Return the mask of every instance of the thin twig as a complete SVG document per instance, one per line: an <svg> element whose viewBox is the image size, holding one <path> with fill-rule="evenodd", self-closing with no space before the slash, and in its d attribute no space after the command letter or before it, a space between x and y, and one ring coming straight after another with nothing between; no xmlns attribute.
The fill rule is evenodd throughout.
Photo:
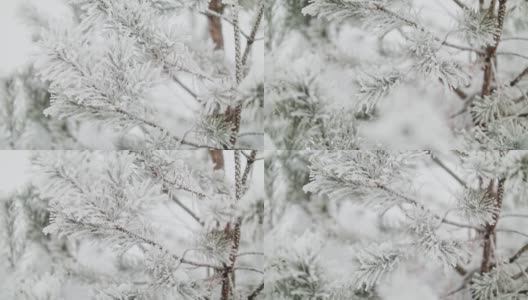
<svg viewBox="0 0 528 300"><path fill-rule="evenodd" d="M265 254L262 252L242 252L237 255L238 257L242 256L253 255L258 256L262 256Z"/></svg>
<svg viewBox="0 0 528 300"><path fill-rule="evenodd" d="M493 215L493 223L486 223L484 234L484 241L480 271L483 273L486 273L490 271L490 261L494 255L493 253L492 244L496 235L498 221L499 223L500 212L502 208L504 192L505 185L506 179L501 177L498 181L497 190L495 197L495 206L498 210ZM489 191L491 191L493 186L493 181L490 181L488 188Z"/></svg>
<svg viewBox="0 0 528 300"><path fill-rule="evenodd" d="M164 189L163 192L168 194L171 200L177 204L181 208L185 211L195 220L201 225L204 226L205 224L193 211L180 201L178 197L177 197L171 193L170 193L168 189Z"/></svg>
<svg viewBox="0 0 528 300"><path fill-rule="evenodd" d="M222 14L221 14L210 9L206 10L208 11L200 11L199 13L206 16L211 17L216 17L221 19L225 21L234 26L234 22ZM243 36L249 41L254 41L255 39L255 37L251 37L251 35L249 35L241 30L240 32L242 36Z"/></svg>
<svg viewBox="0 0 528 300"><path fill-rule="evenodd" d="M260 5L257 11L257 16L251 32L250 37L247 41L246 47L242 58L242 65L245 66L247 62L248 57L253 45L258 30L264 14L265 5L265 1L261 1Z"/></svg>
<svg viewBox="0 0 528 300"><path fill-rule="evenodd" d="M501 215L502 220L504 218L516 217L514 218L528 218L528 214L505 214Z"/></svg>
<svg viewBox="0 0 528 300"><path fill-rule="evenodd" d="M205 198L206 196L207 195L203 193L192 189L184 186L175 182L170 181L164 178L163 177L163 182L167 184L171 187L173 188L182 190L190 193L201 198Z"/></svg>
<svg viewBox="0 0 528 300"><path fill-rule="evenodd" d="M441 221L441 223L450 225L458 227L465 228L474 229L478 231L483 231L483 228L482 228L468 224L461 223L443 218L432 212L423 205L416 200L409 197L401 194L382 184L378 184L373 186L382 190L407 202L431 213L433 217Z"/></svg>
<svg viewBox="0 0 528 300"><path fill-rule="evenodd" d="M528 56L521 54L513 52L505 51L497 51L496 54L497 55L514 56L522 58L528 60Z"/></svg>
<svg viewBox="0 0 528 300"><path fill-rule="evenodd" d="M197 99L198 96L197 95L193 90L181 81L178 77L174 76L172 76L172 79L190 95L194 98Z"/></svg>
<svg viewBox="0 0 528 300"><path fill-rule="evenodd" d="M462 2L459 0L453 0L454 3L459 7L465 10L470 10L470 8Z"/></svg>
<svg viewBox="0 0 528 300"><path fill-rule="evenodd" d="M258 295L264 288L264 282L262 282L247 298L247 300L255 300Z"/></svg>
<svg viewBox="0 0 528 300"><path fill-rule="evenodd" d="M254 272L262 274L264 274L264 271L254 268L248 267L234 267L233 270L242 270Z"/></svg>
<svg viewBox="0 0 528 300"><path fill-rule="evenodd" d="M461 179L458 175L444 164L438 157L431 155L432 160L445 171L450 175L460 184L464 187L467 188L467 185L465 181Z"/></svg>
<svg viewBox="0 0 528 300"><path fill-rule="evenodd" d="M528 67L526 67L523 71L518 74L510 83L511 88L512 87L519 83L523 78L524 77L528 75Z"/></svg>
<svg viewBox="0 0 528 300"><path fill-rule="evenodd" d="M505 37L507 38L502 38L501 41L517 40L526 41L528 41L528 37Z"/></svg>
<svg viewBox="0 0 528 300"><path fill-rule="evenodd" d="M523 253L528 251L528 243L527 243L517 251L516 252L513 256L508 259L508 261L510 264L515 262L517 259L521 257Z"/></svg>
<svg viewBox="0 0 528 300"><path fill-rule="evenodd" d="M139 240L144 243L152 246L168 254L173 258L181 263L190 265L198 267L207 267L212 268L218 270L222 268L216 265L188 260L183 257L180 257L174 254L170 253L170 251L160 244L152 240L130 231L121 226L117 225L101 226L103 225L82 222L70 218L66 218L66 220L73 223L78 225L96 229L111 230L117 231L122 233L133 239Z"/></svg>
<svg viewBox="0 0 528 300"><path fill-rule="evenodd" d="M498 228L495 230L498 232L512 233L521 235L525 237L528 237L528 234L517 230L512 229Z"/></svg>

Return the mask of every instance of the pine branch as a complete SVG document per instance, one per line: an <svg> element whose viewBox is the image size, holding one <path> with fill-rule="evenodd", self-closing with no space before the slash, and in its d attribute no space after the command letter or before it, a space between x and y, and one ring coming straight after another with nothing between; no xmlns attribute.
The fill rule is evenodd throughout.
<svg viewBox="0 0 528 300"><path fill-rule="evenodd" d="M528 214L505 214L501 215L502 220L504 218L514 217L512 218L528 218Z"/></svg>
<svg viewBox="0 0 528 300"><path fill-rule="evenodd" d="M98 86L90 82L86 87L92 89L102 98L107 100L106 102L110 109L104 109L104 108L75 101L66 97L64 100L70 105L86 111L87 110L93 114L102 113L114 113L123 116L127 119L136 123L145 125L152 128L159 130L161 133L166 134L173 139L181 144L199 148L208 148L210 149L215 148L208 145L204 145L188 141L183 138L176 137L167 130L154 122L141 118L117 106L115 103L119 103L120 102L103 90ZM90 75L77 63L62 52L56 49L53 49L56 59L65 64L80 78L90 79Z"/></svg>
<svg viewBox="0 0 528 300"><path fill-rule="evenodd" d="M416 200L409 197L401 194L381 184L377 184L375 187L380 189L409 203L421 209L429 211L424 205L420 203ZM441 223L450 225L458 227L465 228L473 229L479 231L483 231L483 228L450 220L446 219L446 217L443 218L432 212L430 212L433 216L435 218L441 221Z"/></svg>
<svg viewBox="0 0 528 300"><path fill-rule="evenodd" d="M215 147L209 145L203 144L199 144L194 142L188 141L183 138L180 138L173 135L168 130L153 122L139 117L132 114L120 108L111 105L111 110L106 110L96 106L85 104L80 104L76 102L68 100L68 104L74 106L81 108L86 109L93 113L105 112L108 113L116 113L120 115L125 117L129 120L158 130L162 133L166 134L180 144L190 146L197 148L215 149ZM106 96L103 93L102 96Z"/></svg>
<svg viewBox="0 0 528 300"><path fill-rule="evenodd" d="M146 167L148 168L150 174L155 178L162 181L164 185L165 189L169 190L172 189L177 189L185 191L190 193L200 198L205 198L207 195L201 192L192 189L188 187L174 181L171 181L165 177L165 175L161 173L161 171L156 169L154 166L150 165Z"/></svg>
<svg viewBox="0 0 528 300"><path fill-rule="evenodd" d="M115 111L127 117L132 120L137 121L143 124L147 125L151 127L159 130L163 133L166 133L181 144L191 146L197 148L201 148L214 149L215 147L203 144L200 144L188 141L183 138L179 138L172 135L169 131L158 125L150 121L146 120L143 119L133 115L121 109L115 107Z"/></svg>
<svg viewBox="0 0 528 300"><path fill-rule="evenodd" d="M145 36L138 32L137 29L132 26L121 18L117 18L112 11L113 7L104 1L98 0L99 2L97 9L108 16L112 21L129 30L130 34L136 39L137 43L144 46L148 53L152 55L155 58L159 59L163 66L163 69L166 74L170 75L171 78L175 78L171 70L168 65L165 57L160 57L158 51L155 47L155 45L151 45L150 41L146 40ZM188 69L182 66L178 66L179 70L201 78L205 77L201 74L199 74Z"/></svg>
<svg viewBox="0 0 528 300"><path fill-rule="evenodd" d="M182 190L190 193L200 198L205 198L206 196L205 194L194 190L184 186L175 182L173 182L164 178L163 181L165 183L169 185L169 187L170 187Z"/></svg>
<svg viewBox="0 0 528 300"><path fill-rule="evenodd" d="M160 244L150 239L144 237L138 234L132 232L126 229L121 226L112 224L107 226L103 226L80 221L65 217L65 220L71 223L81 226L89 228L98 229L111 230L119 232L124 234L130 238L141 241L142 243L147 244L156 248L170 255L172 258L181 263L191 265L197 267L205 267L212 268L216 270L222 269L222 267L216 265L188 260L183 257L180 257L174 254L171 254L170 251Z"/></svg>

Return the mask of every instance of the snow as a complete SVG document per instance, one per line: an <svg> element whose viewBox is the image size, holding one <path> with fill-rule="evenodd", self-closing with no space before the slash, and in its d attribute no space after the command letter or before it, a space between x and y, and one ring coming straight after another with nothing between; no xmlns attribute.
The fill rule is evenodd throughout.
<svg viewBox="0 0 528 300"><path fill-rule="evenodd" d="M9 194L24 186L30 178L30 162L29 160L31 153L30 151L18 151L4 150L0 152L0 194Z"/></svg>

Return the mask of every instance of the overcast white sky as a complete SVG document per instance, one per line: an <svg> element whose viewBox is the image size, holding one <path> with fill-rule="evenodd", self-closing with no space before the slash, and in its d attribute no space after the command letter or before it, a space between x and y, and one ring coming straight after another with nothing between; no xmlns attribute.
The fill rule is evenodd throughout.
<svg viewBox="0 0 528 300"><path fill-rule="evenodd" d="M14 70L29 58L31 51L31 36L28 27L23 24L22 18L18 17L18 6L30 0L0 0L0 39L1 43L0 50L0 76L6 75ZM28 179L29 157L30 153L27 151L0 151L0 195L13 190L19 187ZM58 5L58 0L42 0L34 2L40 7L48 8L51 10Z"/></svg>
<svg viewBox="0 0 528 300"><path fill-rule="evenodd" d="M64 0L0 0L0 39L1 43L0 52L0 76L5 75L13 71L18 66L26 62L32 53L31 34L30 27L26 25L24 19L20 17L20 12L24 10L24 7L32 6L37 8L40 13L44 16L56 17L67 13L66 6L63 5Z"/></svg>
<svg viewBox="0 0 528 300"><path fill-rule="evenodd" d="M0 152L0 195L10 192L17 188L22 186L29 178L29 161L30 151L19 151L5 150Z"/></svg>
<svg viewBox="0 0 528 300"><path fill-rule="evenodd" d="M16 7L24 1L18 0L0 0L0 40L2 41L2 45L0 48L0 75L4 75L26 60L28 56L30 48L30 36L27 29L21 24L20 19L16 17Z"/></svg>

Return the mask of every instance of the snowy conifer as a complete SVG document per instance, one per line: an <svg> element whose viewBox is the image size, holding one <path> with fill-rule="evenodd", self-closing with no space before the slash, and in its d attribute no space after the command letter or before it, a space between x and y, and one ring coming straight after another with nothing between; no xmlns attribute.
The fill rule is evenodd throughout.
<svg viewBox="0 0 528 300"><path fill-rule="evenodd" d="M252 49L257 39L263 12L263 2L249 2L243 7L236 1L231 4L224 4L224 14L208 9L207 1L159 1L141 0L127 1L71 0L72 4L80 10L78 25L66 26L64 22L50 25L50 29L43 33L36 66L44 80L50 82L51 104L43 113L54 119L77 121L105 128L108 140L118 148L148 149L211 148L260 148L261 126L259 116L262 104L257 92L263 81L253 67ZM213 41L206 33L204 24L210 16L234 26L234 57L225 57L223 49L215 49ZM240 16L251 16L249 29L238 20ZM202 34L196 31L196 27L205 30Z"/></svg>
<svg viewBox="0 0 528 300"><path fill-rule="evenodd" d="M526 46L527 21L524 17L528 8L525 1L447 1L443 3L407 0L390 1L336 0L310 0L306 1L272 1L270 16L277 26L270 25L266 54L271 66L266 72L268 89L266 132L271 145L278 149L366 149L393 148L446 150L451 149L526 149L526 81L528 57L522 53ZM348 140L336 139L329 130L330 124L348 135ZM294 26L281 25L293 16L305 22ZM278 128L288 128L287 134L278 134ZM430 136L441 136L440 142ZM291 12L297 7L297 14ZM302 15L298 10L302 6Z"/></svg>
<svg viewBox="0 0 528 300"><path fill-rule="evenodd" d="M363 151L274 151L269 153L267 170L279 179L268 181L275 193L266 195L275 200L267 211L270 220L266 224L268 240L266 253L268 257L266 295L271 299L287 295L284 299L304 299L301 295L315 299L395 299L397 293L406 299L523 299L526 287L527 251L527 233L523 230L528 206L524 196L528 187L524 178L526 151L489 151L433 153L429 151ZM398 287L399 291L389 289L395 280L416 281L425 287L421 297L419 289ZM285 247L276 241L278 237L293 239L292 246ZM302 187L306 194L298 193Z"/></svg>

